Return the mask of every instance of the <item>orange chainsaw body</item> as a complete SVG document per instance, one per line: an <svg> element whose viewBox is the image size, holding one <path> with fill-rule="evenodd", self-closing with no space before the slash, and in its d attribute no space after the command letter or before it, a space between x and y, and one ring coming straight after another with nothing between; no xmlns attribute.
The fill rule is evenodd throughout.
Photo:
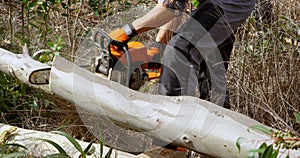
<svg viewBox="0 0 300 158"><path fill-rule="evenodd" d="M140 42L132 41L131 41L127 43L128 47L128 50L130 53L132 63L137 63L141 64L141 67L145 70L147 69L148 78L151 79L159 78L160 76L160 72L161 72L160 68L154 67L149 67L149 62L150 64L153 60L153 56L157 54L158 53L153 53L154 51L148 50L146 46ZM111 54L120 61L124 64L126 64L126 57L123 51L118 50L118 49L113 46L111 46ZM159 51L155 51L156 52L158 52ZM154 49L156 48L151 48Z"/></svg>

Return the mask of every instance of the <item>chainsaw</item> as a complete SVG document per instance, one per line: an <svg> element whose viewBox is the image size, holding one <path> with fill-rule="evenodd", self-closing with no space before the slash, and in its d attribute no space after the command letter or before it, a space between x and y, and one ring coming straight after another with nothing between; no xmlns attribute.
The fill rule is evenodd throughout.
<svg viewBox="0 0 300 158"><path fill-rule="evenodd" d="M134 90L139 90L143 86L145 82L151 80L160 78L161 64L154 62L153 57L158 54L148 52L146 46L140 42L133 41L125 42L121 42L114 40L106 33L99 28L97 28L90 34L87 37L82 43L75 54L76 54L74 63L93 72L94 73L99 76L119 83L128 87ZM31 73L29 79L30 83L35 84L49 84L50 72L51 68L46 68L48 69L37 70ZM38 58L42 54L39 52L33 55L34 58Z"/></svg>
<svg viewBox="0 0 300 158"><path fill-rule="evenodd" d="M110 80L117 82L130 88L134 90L139 90L140 87L143 86L146 81L148 81L159 78L161 70L161 64L153 62L153 56L157 54L152 54L148 52L146 46L140 42L133 41L125 42L121 42L114 40L106 33L100 29L97 29L92 37L93 42L96 48L99 53L94 59L94 66L93 68L95 73L100 76L106 76Z"/></svg>

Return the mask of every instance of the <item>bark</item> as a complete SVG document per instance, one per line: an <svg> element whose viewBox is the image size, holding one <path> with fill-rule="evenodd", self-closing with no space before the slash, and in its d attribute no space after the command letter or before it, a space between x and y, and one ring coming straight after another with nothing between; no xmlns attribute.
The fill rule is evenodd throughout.
<svg viewBox="0 0 300 158"><path fill-rule="evenodd" d="M225 109L214 104L194 97L184 96L174 97L146 94L135 91L119 84L102 78L60 57L56 57L54 64L51 69L50 82L49 86L51 92L63 98L73 102L79 107L99 116L105 116L118 124L129 128L163 140L198 152L217 157L226 157L230 158L239 157L246 157L249 150L258 148L260 144L270 139L267 135L251 130L248 127L252 125L261 125L260 123L236 112ZM44 68L44 65L34 61L25 55L16 55L4 50L0 50L0 71L13 75L23 82L28 83L28 74L34 69ZM291 157L295 157L300 155L300 151L282 151L281 155L285 155L289 152ZM240 144L241 148L239 153L235 143L240 137L244 138ZM272 143L271 140L267 143Z"/></svg>

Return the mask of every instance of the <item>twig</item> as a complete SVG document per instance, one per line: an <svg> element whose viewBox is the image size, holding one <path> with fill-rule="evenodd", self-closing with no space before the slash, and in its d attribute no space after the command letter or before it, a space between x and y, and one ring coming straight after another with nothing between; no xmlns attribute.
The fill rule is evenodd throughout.
<svg viewBox="0 0 300 158"><path fill-rule="evenodd" d="M29 55L29 53L28 48L26 42L24 46L22 46L23 54L25 55Z"/></svg>
<svg viewBox="0 0 300 158"><path fill-rule="evenodd" d="M273 138L274 142L281 141L279 140L289 141L293 141L297 142L300 141L300 138Z"/></svg>
<svg viewBox="0 0 300 158"><path fill-rule="evenodd" d="M10 31L11 39L10 43L12 44L14 40L13 23L12 25L12 4L11 0L9 0L9 19Z"/></svg>
<svg viewBox="0 0 300 158"><path fill-rule="evenodd" d="M78 21L79 15L81 12L83 4L83 0L81 0L80 3L80 5L78 13L77 12L76 16L73 26L73 31L74 29L73 34L73 38L74 36L73 41L71 47L71 61L75 60L74 59L75 47L76 40L75 35L76 37L77 28L76 26Z"/></svg>

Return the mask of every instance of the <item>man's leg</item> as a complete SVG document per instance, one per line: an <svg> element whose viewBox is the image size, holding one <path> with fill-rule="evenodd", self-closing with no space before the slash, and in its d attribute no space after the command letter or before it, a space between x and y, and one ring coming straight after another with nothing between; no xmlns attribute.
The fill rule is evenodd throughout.
<svg viewBox="0 0 300 158"><path fill-rule="evenodd" d="M197 86L198 79L201 66L204 60L201 53L190 43L194 41L189 41L185 38L183 34L188 33L199 33L200 28L192 28L191 23L197 22L197 24L204 28L203 35L205 35L214 25L219 19L223 13L221 8L215 5L210 3L206 3L198 9L192 14L190 18L179 30L183 30L183 32L178 32L171 40L165 51L163 62L164 65L160 80L159 93L165 95L175 96L180 95L195 95L195 90ZM197 37L198 39L203 38L201 37Z"/></svg>
<svg viewBox="0 0 300 158"><path fill-rule="evenodd" d="M200 66L200 73L198 82L199 84L200 99L208 100L209 102L210 98L211 84L211 79L209 71L205 62L202 62ZM234 34L233 34L225 40L222 44L218 46L218 48L222 57L222 59L224 62L225 69L227 72L229 62L235 39ZM226 93L224 105L223 107L229 109L230 107L229 92L227 88Z"/></svg>
<svg viewBox="0 0 300 158"><path fill-rule="evenodd" d="M228 65L230 60L231 52L232 52L235 39L235 37L233 33L232 35L225 40L219 47L220 52L222 56L225 66L226 72L228 69ZM224 105L223 107L229 109L230 109L231 105L230 107L230 93L228 89L227 88L226 93Z"/></svg>

